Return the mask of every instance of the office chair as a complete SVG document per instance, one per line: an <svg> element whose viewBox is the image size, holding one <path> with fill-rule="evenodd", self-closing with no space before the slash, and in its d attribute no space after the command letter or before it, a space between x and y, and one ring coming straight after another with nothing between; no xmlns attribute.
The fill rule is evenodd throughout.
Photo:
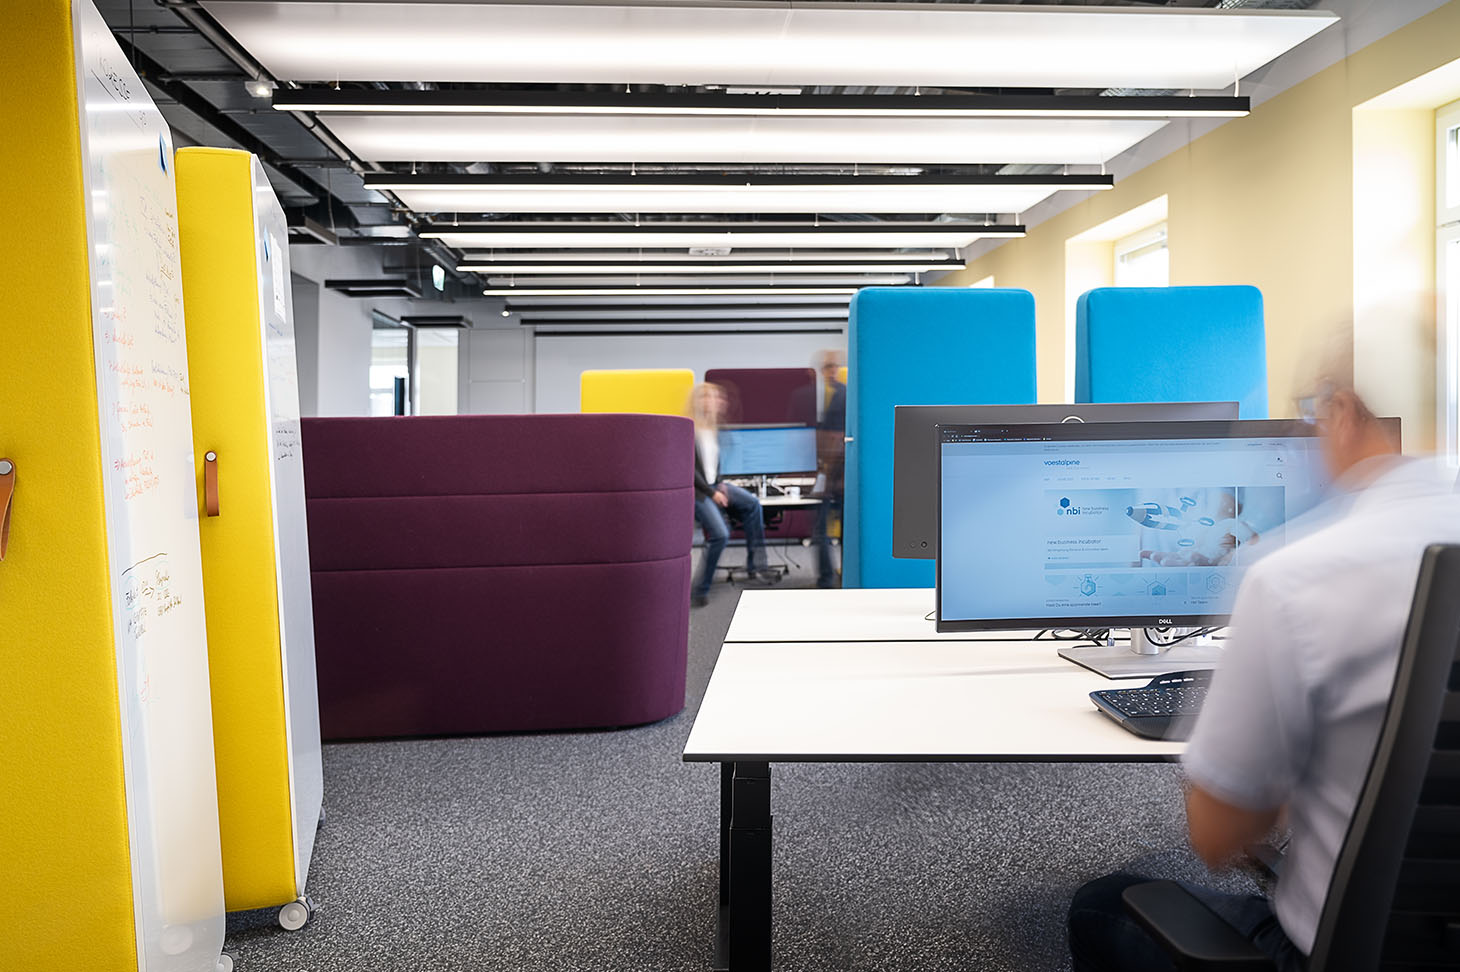
<svg viewBox="0 0 1460 972"><path fill-rule="evenodd" d="M1434 545L1426 551L1377 748L1339 856L1318 925L1308 971L1460 968L1460 545ZM1124 892L1124 906L1184 970L1272 970L1274 965L1252 944L1174 882L1156 881L1133 886Z"/></svg>

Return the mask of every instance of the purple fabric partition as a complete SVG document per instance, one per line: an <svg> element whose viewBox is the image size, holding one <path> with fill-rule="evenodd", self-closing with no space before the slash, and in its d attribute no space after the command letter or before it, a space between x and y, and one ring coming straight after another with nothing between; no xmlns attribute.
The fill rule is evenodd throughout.
<svg viewBox="0 0 1460 972"><path fill-rule="evenodd" d="M306 419L302 422L322 731L330 739L625 726L656 721L682 710L684 703L692 526L692 425L686 418L652 415L587 414Z"/></svg>
<svg viewBox="0 0 1460 972"><path fill-rule="evenodd" d="M815 425L817 420L816 373L813 368L792 368L710 369L705 372L705 381L725 386L730 394L730 415L727 421L737 424L768 425L791 423L803 425Z"/></svg>

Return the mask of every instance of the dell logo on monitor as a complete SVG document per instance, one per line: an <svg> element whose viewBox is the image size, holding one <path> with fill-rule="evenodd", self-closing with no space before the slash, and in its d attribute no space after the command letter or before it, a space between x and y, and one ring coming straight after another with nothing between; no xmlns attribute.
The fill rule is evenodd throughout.
<svg viewBox="0 0 1460 972"><path fill-rule="evenodd" d="M1171 626L1173 623L1172 619L1158 618L1157 622L1159 626Z"/></svg>

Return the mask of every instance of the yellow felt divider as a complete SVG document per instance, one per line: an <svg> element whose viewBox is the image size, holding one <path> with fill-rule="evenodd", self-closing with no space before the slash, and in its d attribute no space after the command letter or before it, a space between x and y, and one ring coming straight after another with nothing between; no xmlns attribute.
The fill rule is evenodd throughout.
<svg viewBox="0 0 1460 972"><path fill-rule="evenodd" d="M80 137L72 18L69 0L32 0L6 9L7 38L0 54L0 85L9 93L0 112L7 133L0 169L0 192L27 212L44 215L43 231L12 224L0 237L0 270L8 316L0 331L0 454L17 465L9 551L0 568L0 655L4 661L4 709L0 727L0 969L16 972L64 969L135 970L138 964L117 674L111 614Z"/></svg>
<svg viewBox="0 0 1460 972"><path fill-rule="evenodd" d="M694 383L694 372L689 369L623 369L619 370L589 370L582 372L580 379L580 412L641 413L675 415L687 415L689 395Z"/></svg>
<svg viewBox="0 0 1460 972"><path fill-rule="evenodd" d="M278 598L276 583L270 451L250 153L236 150L185 147L176 156L178 210L195 451L200 480L206 453L217 454L220 516L208 517L200 502L200 524L226 909L233 911L278 905L297 898Z"/></svg>

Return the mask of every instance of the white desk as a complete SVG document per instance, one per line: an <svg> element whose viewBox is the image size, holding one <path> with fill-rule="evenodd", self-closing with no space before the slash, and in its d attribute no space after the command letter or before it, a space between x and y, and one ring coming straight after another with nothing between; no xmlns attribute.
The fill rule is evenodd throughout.
<svg viewBox="0 0 1460 972"><path fill-rule="evenodd" d="M758 498L763 509L772 510L781 510L791 508L809 508L821 505L823 501L820 497L808 496L772 495Z"/></svg>
<svg viewBox="0 0 1460 972"><path fill-rule="evenodd" d="M1097 711L1088 698L1089 692L1113 687L1110 681L1059 658L1050 642L983 642L725 643L683 752L684 761L1060 761L1160 761L1178 757L1184 744L1140 739Z"/></svg>
<svg viewBox="0 0 1460 972"><path fill-rule="evenodd" d="M780 761L864 762L869 761L1168 761L1178 758L1184 744L1145 740L1128 733L1095 709L1087 693L1111 685L1106 679L1062 660L1047 642L927 641L911 642L725 642L682 756L686 762L721 762L720 889L714 968L766 972L771 968L771 850L770 763ZM897 591L747 592L732 628L752 597L818 593L856 596L883 595L891 603Z"/></svg>
<svg viewBox="0 0 1460 972"><path fill-rule="evenodd" d="M947 641L1002 640L1031 635L1035 632L972 632L938 633L929 615L934 607L934 591L930 588L905 589L813 589L778 591L747 591L743 593L725 639L729 642L904 641ZM1056 646L1050 644L1049 653L1053 654Z"/></svg>

